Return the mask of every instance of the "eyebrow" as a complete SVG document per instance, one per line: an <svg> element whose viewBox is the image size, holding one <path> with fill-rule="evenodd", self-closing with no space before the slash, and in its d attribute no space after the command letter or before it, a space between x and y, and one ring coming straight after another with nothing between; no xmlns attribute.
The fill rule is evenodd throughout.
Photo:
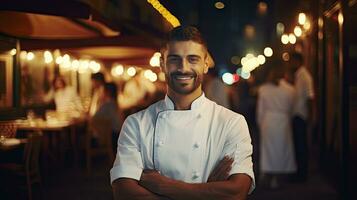
<svg viewBox="0 0 357 200"><path fill-rule="evenodd" d="M189 55L186 57L201 59L201 56L197 55ZM179 58L182 57L176 54L170 54L166 57L170 57Z"/></svg>
<svg viewBox="0 0 357 200"><path fill-rule="evenodd" d="M182 57L176 54L170 54L166 57L175 57L179 58Z"/></svg>

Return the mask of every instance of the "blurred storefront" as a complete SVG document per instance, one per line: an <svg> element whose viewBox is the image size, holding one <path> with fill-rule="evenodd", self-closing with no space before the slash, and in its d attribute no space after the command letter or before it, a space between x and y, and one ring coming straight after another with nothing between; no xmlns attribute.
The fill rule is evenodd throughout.
<svg viewBox="0 0 357 200"><path fill-rule="evenodd" d="M319 122L321 165L330 179L334 182L341 193L343 199L355 199L356 195L353 191L354 181L357 176L356 170L357 156L357 137L356 139L357 128L353 120L357 115L356 103L357 101L356 91L357 85L357 71L355 67L357 63L356 47L357 43L356 37L357 31L357 2L352 0L346 1L333 1L320 1L318 13L318 19L316 20L317 32L317 64L319 92L319 109L320 113Z"/></svg>
<svg viewBox="0 0 357 200"><path fill-rule="evenodd" d="M91 96L90 74L102 71L109 81L115 81L120 86L137 74L147 79L151 76L152 82L159 81L159 70L150 65L150 60L159 48L163 33L173 27L150 3L138 0L134 1L124 0L110 1L82 0L78 1L74 0L61 1L57 0L45 1L18 1L3 1L0 6L0 35L1 51L0 79L1 83L0 92L0 120L13 119L24 115L28 109L40 107L45 105L44 98L51 88L53 78L60 75L65 77L67 83L76 89L84 102ZM128 68L136 70L134 74L128 75ZM144 76L144 72L148 70L152 73L148 76Z"/></svg>

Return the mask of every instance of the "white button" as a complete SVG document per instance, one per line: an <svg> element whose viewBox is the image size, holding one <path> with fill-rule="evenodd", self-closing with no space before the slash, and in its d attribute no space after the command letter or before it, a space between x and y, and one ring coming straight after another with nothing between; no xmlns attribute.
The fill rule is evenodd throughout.
<svg viewBox="0 0 357 200"><path fill-rule="evenodd" d="M194 145L194 148L199 148L200 147L200 143L198 142L197 141Z"/></svg>
<svg viewBox="0 0 357 200"><path fill-rule="evenodd" d="M193 173L192 179L196 179L200 177L200 173L196 171L194 172Z"/></svg>
<svg viewBox="0 0 357 200"><path fill-rule="evenodd" d="M201 114L200 113L197 117L198 119L201 118Z"/></svg>
<svg viewBox="0 0 357 200"><path fill-rule="evenodd" d="M158 146L163 146L164 143L161 139L158 143Z"/></svg>

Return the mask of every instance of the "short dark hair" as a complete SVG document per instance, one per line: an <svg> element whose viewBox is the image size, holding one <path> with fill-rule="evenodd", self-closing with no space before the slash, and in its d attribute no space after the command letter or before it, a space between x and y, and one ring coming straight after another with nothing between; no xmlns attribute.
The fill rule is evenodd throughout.
<svg viewBox="0 0 357 200"><path fill-rule="evenodd" d="M58 80L59 81L63 84L64 88L65 86L66 88L67 84L63 76L57 76L53 79L52 84L53 86L56 91L55 84Z"/></svg>
<svg viewBox="0 0 357 200"><path fill-rule="evenodd" d="M179 26L177 27L176 27L169 32L167 33L166 37L162 46L162 49L165 49L167 44L170 42L175 41L187 41L191 40L202 45L203 46L207 49L207 44L205 40L200 32L196 27L192 26Z"/></svg>
<svg viewBox="0 0 357 200"><path fill-rule="evenodd" d="M291 56L291 58L298 61L302 64L303 64L303 58L302 54L297 52L293 52Z"/></svg>
<svg viewBox="0 0 357 200"><path fill-rule="evenodd" d="M108 94L109 94L109 95L111 98L116 100L117 98L118 93L117 91L117 87L115 83L111 82L107 83L105 83L104 86L104 92Z"/></svg>
<svg viewBox="0 0 357 200"><path fill-rule="evenodd" d="M98 73L95 73L91 75L91 79L94 80L98 81L102 83L106 83L105 82L104 74L100 72L96 72Z"/></svg>

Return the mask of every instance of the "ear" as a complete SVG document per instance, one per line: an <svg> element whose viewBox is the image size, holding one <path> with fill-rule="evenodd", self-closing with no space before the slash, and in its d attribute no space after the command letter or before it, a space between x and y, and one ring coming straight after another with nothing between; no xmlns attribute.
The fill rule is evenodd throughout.
<svg viewBox="0 0 357 200"><path fill-rule="evenodd" d="M161 71L165 72L165 62L163 56L164 55L160 56L160 67Z"/></svg>
<svg viewBox="0 0 357 200"><path fill-rule="evenodd" d="M207 55L204 61L204 74L207 74L209 67L209 60Z"/></svg>

